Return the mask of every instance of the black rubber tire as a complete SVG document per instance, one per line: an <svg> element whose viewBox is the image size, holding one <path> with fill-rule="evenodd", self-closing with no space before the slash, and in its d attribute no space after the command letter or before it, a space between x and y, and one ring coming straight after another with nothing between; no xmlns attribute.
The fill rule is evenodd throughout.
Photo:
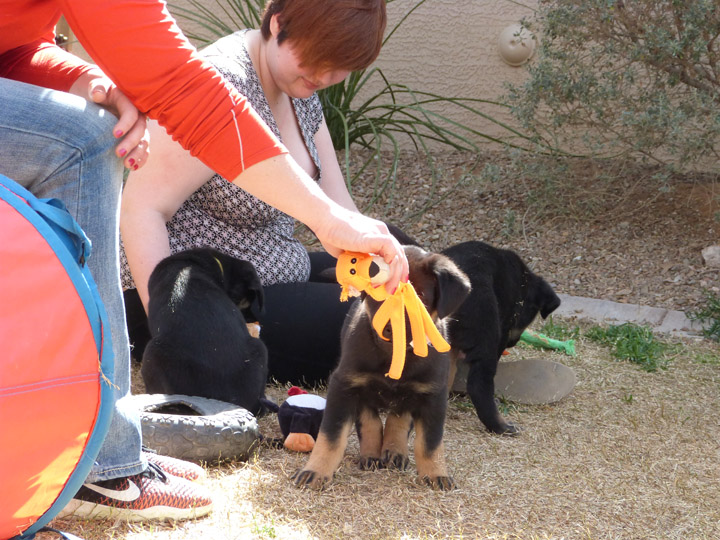
<svg viewBox="0 0 720 540"><path fill-rule="evenodd" d="M259 432L256 418L248 410L233 404L201 397L175 394L140 394L131 397L133 405L139 410L142 428L143 445L162 454L187 460L212 462L225 459L246 460L259 441Z"/></svg>

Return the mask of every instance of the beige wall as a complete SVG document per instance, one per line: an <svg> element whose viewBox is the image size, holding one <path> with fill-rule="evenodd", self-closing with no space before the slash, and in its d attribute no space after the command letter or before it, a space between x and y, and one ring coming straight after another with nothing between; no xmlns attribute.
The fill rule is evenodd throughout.
<svg viewBox="0 0 720 540"><path fill-rule="evenodd" d="M448 97L468 97L494 100L503 94L505 83L522 81L525 71L523 67L512 67L505 63L498 52L498 36L505 27L533 14L531 9L509 0L428 0L405 20L383 49L376 65L382 69L391 82L406 84L413 89L422 90ZM471 117L451 107L444 107L439 111L461 122L470 123L474 129L494 135L504 134L500 129L477 117ZM415 4L415 0L396 0L388 5L390 28ZM484 111L503 121L511 121L505 109L488 106ZM531 0L523 3L528 6L538 5L536 0Z"/></svg>
<svg viewBox="0 0 720 540"><path fill-rule="evenodd" d="M508 0L428 0L404 21L399 29L390 39L381 53L377 65L393 74L393 79L432 91L462 96L493 97L501 93L504 81L521 81L523 69L509 66L500 57L497 46L498 35L507 25L519 22L523 16L530 16L532 11ZM415 0L396 0L388 5L390 25L398 21L415 4Z"/></svg>
<svg viewBox="0 0 720 540"><path fill-rule="evenodd" d="M524 68L507 66L498 52L498 36L505 27L532 15L532 8L537 7L537 0L427 0L424 4L411 14L387 43L376 63L391 82L404 84L415 90L427 91L450 97L466 97L496 99L504 92L503 85L508 82L520 82L524 76ZM437 111L462 122L471 123L474 129L494 135L502 134L501 130L478 118L469 118L467 114L448 108ZM389 30L416 4L418 0L395 0L388 5ZM504 121L510 121L509 115L500 109L488 107L485 111ZM173 4L190 7L187 0L172 0ZM216 5L214 0L205 0L209 9ZM181 21L179 25L188 32L188 23Z"/></svg>

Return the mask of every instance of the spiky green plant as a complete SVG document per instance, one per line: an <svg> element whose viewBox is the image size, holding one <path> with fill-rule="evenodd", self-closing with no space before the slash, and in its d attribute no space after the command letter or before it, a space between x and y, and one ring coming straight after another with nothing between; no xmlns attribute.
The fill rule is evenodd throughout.
<svg viewBox="0 0 720 540"><path fill-rule="evenodd" d="M425 155L432 174L432 186L427 196L423 211L441 200L437 195L438 172L430 158L431 150L438 146L477 153L479 139L517 148L535 149L535 142L521 132L480 110L481 105L509 112L509 107L501 102L471 98L448 97L409 88L405 85L391 82L383 71L375 66L349 74L345 81L318 92L335 149L344 153L343 165L345 178L350 190L359 177L369 171L373 171L373 194L369 203L369 208L389 189L395 185L401 150L406 147L402 139L409 139L416 150ZM260 0L215 0L211 3L191 0L189 9L170 3L171 10L178 19L192 22L202 29L201 33L188 32L188 37L202 43L209 43L240 28L255 28L259 26L264 2ZM437 112L439 104L463 111L467 117L480 117L487 123L500 127L506 136L499 138L477 130ZM387 33L384 43L388 41L408 17L427 0L417 0L405 14ZM351 170L351 148L354 144L368 150L363 161ZM379 79L380 90L369 91L370 82ZM383 154L391 156L389 166L384 166Z"/></svg>
<svg viewBox="0 0 720 540"><path fill-rule="evenodd" d="M673 350L671 346L658 340L650 328L632 323L626 323L619 325L612 325L606 328L596 326L589 329L585 334L590 340L612 347L612 356L619 360L626 360L639 365L645 371L654 372L660 369L667 369L669 358L668 354Z"/></svg>

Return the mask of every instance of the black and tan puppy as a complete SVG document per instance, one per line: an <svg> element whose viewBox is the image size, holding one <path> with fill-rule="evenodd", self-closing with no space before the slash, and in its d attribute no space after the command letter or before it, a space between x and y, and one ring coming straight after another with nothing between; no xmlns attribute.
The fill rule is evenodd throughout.
<svg viewBox="0 0 720 540"><path fill-rule="evenodd" d="M497 407L494 397L494 380L499 360L504 350L515 345L523 332L532 322L539 313L544 319L560 305L560 299L545 280L531 271L516 253L509 250L499 249L480 241L470 241L455 245L443 251L470 279L472 290L469 296L455 312L448 324L449 340L452 346L453 366L450 382L454 379L456 361L464 361L469 363L467 390L479 418L489 431L500 434L514 434L518 429L504 420Z"/></svg>
<svg viewBox="0 0 720 540"><path fill-rule="evenodd" d="M360 466L366 470L382 467L404 469L409 465L408 437L413 424L416 430L415 449L418 477L425 483L437 489L453 489L454 482L446 470L442 441L448 394L448 378L450 369L448 353L440 353L431 346L426 358L415 356L408 345L404 370L400 379L396 380L386 377L392 359L392 342L381 339L370 323L380 304L368 296L361 301L356 301L346 319L342 334L342 350L339 364L329 379L326 406L317 442L305 467L293 475L294 484L319 489L330 482L343 457L349 435L355 422L360 442ZM410 266L410 280L443 335L445 327L444 318L454 311L466 297L470 288L467 277L446 257L428 253L417 247L405 246ZM388 413L384 428L380 412ZM391 338L391 331L388 325L384 332L385 337Z"/></svg>
<svg viewBox="0 0 720 540"><path fill-rule="evenodd" d="M171 255L160 262L150 276L149 287L148 326L152 337L144 351L141 372L148 393L180 394L205 397L236 404L256 414L261 412L268 369L266 347L260 340L251 336L246 322L254 322L263 306L263 292L261 282L252 264L232 257L210 248L196 248Z"/></svg>

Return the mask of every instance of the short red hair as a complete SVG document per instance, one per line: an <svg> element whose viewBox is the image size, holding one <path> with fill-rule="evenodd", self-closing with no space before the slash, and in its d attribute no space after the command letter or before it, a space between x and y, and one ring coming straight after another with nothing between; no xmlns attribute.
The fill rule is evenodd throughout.
<svg viewBox="0 0 720 540"><path fill-rule="evenodd" d="M280 31L277 37L279 44L287 40L298 55L303 66L354 71L366 68L378 57L381 48L387 20L386 11L386 0L268 0L263 13L261 31L265 41L271 37L270 22L272 16L277 14Z"/></svg>

